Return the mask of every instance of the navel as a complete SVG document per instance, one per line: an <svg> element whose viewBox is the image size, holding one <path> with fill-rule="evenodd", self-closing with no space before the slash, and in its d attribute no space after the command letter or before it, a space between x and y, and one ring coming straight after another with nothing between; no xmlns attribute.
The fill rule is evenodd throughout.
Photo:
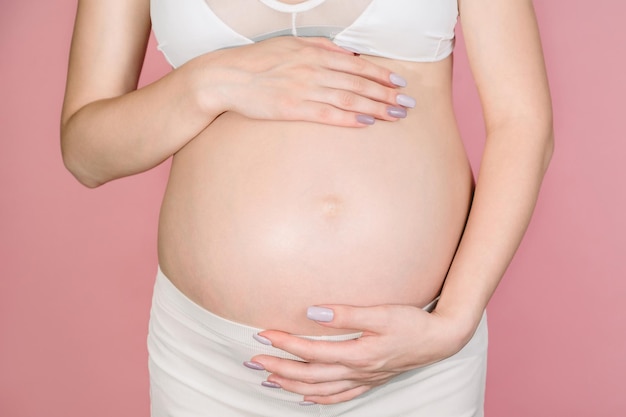
<svg viewBox="0 0 626 417"><path fill-rule="evenodd" d="M330 218L334 218L340 215L342 207L342 199L336 195L325 195L321 200L321 213L323 217Z"/></svg>

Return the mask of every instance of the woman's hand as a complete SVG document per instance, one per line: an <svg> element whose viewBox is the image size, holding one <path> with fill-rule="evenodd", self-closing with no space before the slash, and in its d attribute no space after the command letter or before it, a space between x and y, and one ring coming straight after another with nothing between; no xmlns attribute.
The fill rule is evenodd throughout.
<svg viewBox="0 0 626 417"><path fill-rule="evenodd" d="M400 76L322 38L309 38L279 37L251 45L214 52L190 61L201 105L208 110L218 107L226 111L233 111L253 119L276 120L296 120L351 127L365 126L374 123L375 119L393 121L406 116L406 108L415 106L414 99L400 93L398 87L406 86L406 81Z"/></svg>
<svg viewBox="0 0 626 417"><path fill-rule="evenodd" d="M251 358L252 365L271 373L268 386L278 387L304 396L304 400L320 404L331 404L350 400L406 371L442 360L459 351L472 336L462 329L457 320L436 313L428 313L416 307L400 305L386 305L371 307L354 307L339 305L309 308L309 317L327 327L343 329L361 329L363 333L360 338L346 341L314 341L272 330L267 330L259 333L259 340L302 358L304 362L262 355Z"/></svg>

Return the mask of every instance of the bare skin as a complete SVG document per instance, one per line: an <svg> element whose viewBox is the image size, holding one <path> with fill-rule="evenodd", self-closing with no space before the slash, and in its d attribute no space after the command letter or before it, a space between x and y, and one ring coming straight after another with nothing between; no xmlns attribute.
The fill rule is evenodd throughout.
<svg viewBox="0 0 626 417"><path fill-rule="evenodd" d="M436 64L400 63L378 58L374 60L405 76L409 85L400 92L418 98L416 107L408 110L407 118L397 121L379 121L373 126L358 130L303 122L269 122L250 119L233 112L225 113L175 155L162 210L159 240L159 260L164 273L194 301L220 316L256 327L278 329L297 334L343 333L347 330L323 328L306 318L306 307L324 302L357 305L400 304L423 306L438 294L460 238L469 208L472 178L452 112L451 91L451 58Z"/></svg>
<svg viewBox="0 0 626 417"><path fill-rule="evenodd" d="M147 170L175 154L159 231L159 263L177 287L202 306L227 318L268 329L260 334L277 347L306 359L306 363L262 356L251 358L273 374L268 378L309 401L325 404L347 401L405 371L440 360L457 352L471 337L490 298L503 275L527 227L552 150L552 126L549 94L533 9L530 0L460 0L459 7L470 61L484 110L487 140L469 216L472 180L454 121L450 96L451 60L424 65L356 56L323 40L278 39L198 57L145 88L135 90L149 30L148 0L80 0L62 119L62 142L65 164L80 181L90 187ZM345 333L349 328L365 332L359 341L332 343L307 341L290 334ZM387 114L389 106L399 107L398 94L415 96L417 103L402 120ZM335 313L330 322L313 322L303 318L308 305L319 304ZM441 300L431 315L419 308L441 290ZM406 77L409 86L402 89L390 82L392 72ZM360 122L356 116L366 114L378 119L373 127Z"/></svg>

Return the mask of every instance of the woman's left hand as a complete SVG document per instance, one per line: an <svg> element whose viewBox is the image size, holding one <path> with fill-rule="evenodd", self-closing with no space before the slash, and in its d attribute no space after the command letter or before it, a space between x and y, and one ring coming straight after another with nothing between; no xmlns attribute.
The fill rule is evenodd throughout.
<svg viewBox="0 0 626 417"><path fill-rule="evenodd" d="M429 313L416 307L401 305L385 305L370 307L356 307L341 305L326 305L308 310L324 313L331 321L323 322L316 317L312 318L323 326L340 329L357 329L362 332L361 338L345 341L323 341L311 340L274 330L262 331L259 335L269 340L273 346L301 358L305 362L279 358L268 355L258 355L250 359L272 374L267 379L285 390L303 395L304 400L320 404L332 404L350 400L406 371L433 363L448 357L459 351L467 341L456 320L440 315L436 311Z"/></svg>

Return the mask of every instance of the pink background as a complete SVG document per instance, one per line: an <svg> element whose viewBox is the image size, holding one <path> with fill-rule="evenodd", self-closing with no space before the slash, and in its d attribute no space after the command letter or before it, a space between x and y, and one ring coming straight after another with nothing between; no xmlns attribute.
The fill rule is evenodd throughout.
<svg viewBox="0 0 626 417"><path fill-rule="evenodd" d="M155 244L158 209L167 176L167 166L93 190L84 189L65 171L60 158L58 128L75 1L35 2L0 0L0 261L0 416L14 417L148 416L148 383L145 342L151 289L157 261ZM555 109L556 151L533 221L523 244L490 306L490 357L487 400L487 417L568 416L618 417L626 415L626 272L622 259L626 248L625 136L624 98L626 94L626 37L623 30L626 3L620 0L536 0L536 7L542 31ZM473 164L477 166L483 135L478 103L460 39L456 57L456 102L459 120ZM151 44L142 82L154 80L169 69Z"/></svg>

